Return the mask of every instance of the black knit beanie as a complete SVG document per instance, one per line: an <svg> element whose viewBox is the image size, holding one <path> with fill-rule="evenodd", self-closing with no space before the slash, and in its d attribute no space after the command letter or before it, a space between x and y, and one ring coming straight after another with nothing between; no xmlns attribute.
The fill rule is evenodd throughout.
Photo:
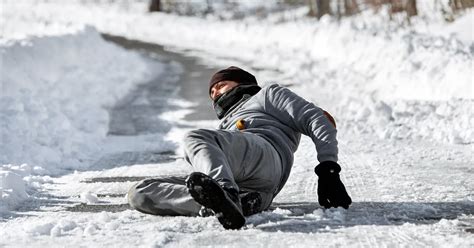
<svg viewBox="0 0 474 248"><path fill-rule="evenodd" d="M233 66L231 66L226 69L221 70L214 74L211 79L209 83L209 94L210 94L212 86L217 83L221 81L226 81L226 80L238 82L241 85L258 85L256 79L253 75L246 71L240 68Z"/></svg>

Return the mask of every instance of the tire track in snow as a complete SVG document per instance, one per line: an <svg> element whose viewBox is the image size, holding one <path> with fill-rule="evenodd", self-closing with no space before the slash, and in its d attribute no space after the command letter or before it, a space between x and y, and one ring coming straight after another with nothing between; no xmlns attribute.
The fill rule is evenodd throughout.
<svg viewBox="0 0 474 248"><path fill-rule="evenodd" d="M354 202L364 203L360 212L364 215L363 225L369 225L371 235L366 235L361 242L363 247L377 247L384 246L383 243L387 243L388 246L394 242L398 244L406 244L417 247L427 247L428 244L419 240L419 237L413 237L400 227L400 224L393 222L386 218L384 209L387 208L376 199L381 195L380 187L377 183L375 172L373 155L365 154L361 155L361 153L344 144L340 144L340 155L341 166L344 168L343 179ZM392 239L383 239L377 238L387 235L386 229L381 230L380 225L385 225L393 227L387 232ZM383 218L375 215L383 213Z"/></svg>

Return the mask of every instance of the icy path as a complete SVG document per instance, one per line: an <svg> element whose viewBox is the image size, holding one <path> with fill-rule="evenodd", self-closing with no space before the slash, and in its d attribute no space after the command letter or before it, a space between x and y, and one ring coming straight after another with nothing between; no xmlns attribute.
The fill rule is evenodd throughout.
<svg viewBox="0 0 474 248"><path fill-rule="evenodd" d="M341 130L340 135L341 164L345 168L342 175L354 202L349 210L338 209L322 210L317 203L317 182L313 170L316 159L310 139L304 139L296 155L295 165L287 185L277 198L269 211L249 217L246 226L240 231L225 231L214 218L166 217L145 215L129 209L125 197L128 188L136 181L157 175L186 174L189 168L173 151L155 153L144 148L124 153L112 153L97 162L96 171L79 172L54 179L52 183L46 184L39 200L30 203L11 220L0 223L0 245L19 247L56 246L62 245L96 247L106 246L123 247L137 246L152 247L168 246L173 247L215 246L244 247L313 247L317 246L390 247L444 247L448 246L469 247L474 245L473 163L472 146L452 145L391 140L386 142L370 135L352 135ZM122 146L126 147L147 139L150 132L167 132L171 138L177 137L186 130L204 126L211 127L213 122L204 120L214 117L210 111L204 117L194 114L186 115L194 106L172 101L164 101L161 94L171 95L175 93L187 98L203 95L194 90L190 96L178 91L170 84L145 83L133 91L111 110L110 142L112 147ZM195 64L196 73L186 74L187 82L201 83L208 69ZM168 57L154 54L157 59L177 61L185 66L190 64L192 59L169 53ZM170 61L168 78L159 78L161 82L174 81L173 75L184 68ZM167 111L182 112L186 121L175 120L161 106L168 106ZM160 119L161 126L159 130L153 130L156 116L168 116L169 123ZM208 108L204 99L193 99Z"/></svg>
<svg viewBox="0 0 474 248"><path fill-rule="evenodd" d="M50 195L37 211L26 212L30 217L17 218L1 225L6 231L20 228L19 232L10 232L4 237L7 242L16 239L22 231L29 235L34 234L32 240L19 239L14 242L15 246L27 246L33 242L38 245L51 245L52 240L66 242L71 245L101 246L105 245L127 247L131 245L156 246L168 245L172 247L217 245L225 243L232 247L252 246L267 247L310 247L319 245L369 247L444 247L454 245L461 247L472 247L473 218L474 211L472 202L466 201L466 187L472 187L472 183L462 179L469 170L459 163L450 163L452 172L446 171L435 164L423 163L414 168L411 164L399 159L399 153L424 145L433 153L423 155L435 160L449 158L449 154L468 155L470 150L452 147L440 155L440 149L426 144L392 144L384 146L380 153L375 153L368 147L359 151L365 142L360 141L342 145L342 160L346 170L343 177L355 202L348 211L339 209L324 211L319 208L315 193L317 185L310 165L314 161L311 154L305 154L312 145L308 139L304 139L294 170L286 188L275 201L270 211L249 217L245 228L240 231L225 231L214 218L166 217L145 215L128 209L124 195L133 181L155 175L178 174L186 173L187 167L182 160L156 164L148 164L118 167L98 172L87 172L70 175L60 178L50 185L48 191ZM89 190L99 197L86 204L75 205L79 200L77 196ZM451 175L443 181L435 177L442 172ZM416 172L429 169L433 171L433 176ZM422 155L415 150L406 160ZM397 145L407 145L402 150ZM376 154L392 154L387 156L380 156ZM351 148L358 145L357 151Z"/></svg>

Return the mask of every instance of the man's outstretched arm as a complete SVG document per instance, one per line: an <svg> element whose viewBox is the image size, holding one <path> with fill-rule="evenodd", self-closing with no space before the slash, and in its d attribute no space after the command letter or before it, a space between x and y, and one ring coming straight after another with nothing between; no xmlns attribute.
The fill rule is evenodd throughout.
<svg viewBox="0 0 474 248"><path fill-rule="evenodd" d="M282 122L299 132L310 137L313 141L316 147L319 163L315 168L315 172L318 176L318 199L320 204L326 208L333 207L340 207L348 208L352 201L347 192L339 176L341 168L337 162L338 158L338 144L336 136L337 132L334 119L326 112L312 103L307 101L286 88L275 85L272 85L267 93L265 108Z"/></svg>

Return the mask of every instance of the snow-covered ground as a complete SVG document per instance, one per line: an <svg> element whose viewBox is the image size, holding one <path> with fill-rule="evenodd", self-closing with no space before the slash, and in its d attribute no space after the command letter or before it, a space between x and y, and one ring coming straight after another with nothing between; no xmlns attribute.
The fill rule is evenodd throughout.
<svg viewBox="0 0 474 248"><path fill-rule="evenodd" d="M0 173L2 193L2 204L0 208L2 212L19 206L22 200L28 199L28 191L45 181L50 181L49 176L58 175L77 170L88 169L106 150L105 141L109 126L109 117L107 109L128 93L138 83L162 73L160 65L154 64L153 68L136 53L129 52L103 40L100 35L94 28L89 27L79 33L61 36L14 41L7 45L1 47L2 65L0 108L2 142L0 146ZM164 151L170 146L162 143Z"/></svg>
<svg viewBox="0 0 474 248"><path fill-rule="evenodd" d="M367 12L338 22L326 16L320 22L304 17L307 9L303 8L272 14L265 18L247 17L243 19L221 21L216 16L188 17L159 13L145 13L146 2L101 3L82 1L2 1L0 21L3 29L0 38L2 92L0 96L1 143L0 148L0 178L1 200L0 245L16 247L69 245L76 246L216 246L223 243L233 247L249 246L304 247L321 245L338 246L452 246L465 247L474 246L474 194L473 158L474 122L472 11L468 11L453 23L447 24L434 14L412 19L412 26L399 27L386 21L389 16ZM175 107L151 119L156 125L122 136L110 135L111 109L121 109L129 96L134 96L132 106L154 105L144 86L149 80L166 77L172 87L177 79L171 75L182 73L179 64L153 60L105 41L97 31L165 45L170 49L200 58L209 65L224 67L234 64L252 71L263 85L272 81L285 85L331 112L338 121L343 179L354 201L350 209L321 210L317 204L316 179L312 171L317 159L309 139L303 139L291 177L270 211L250 217L243 231L224 231L214 218L165 217L149 216L127 209L124 195L134 180L149 176L189 173L184 161L167 153L180 145L174 142L187 130L199 127L214 127L215 121L184 121L183 117L192 103L176 98L172 89L156 98L166 98L166 105ZM91 212L94 207L107 210L105 206L115 206L104 212ZM421 9L431 8L428 1L421 1ZM137 159L132 151L147 157Z"/></svg>

